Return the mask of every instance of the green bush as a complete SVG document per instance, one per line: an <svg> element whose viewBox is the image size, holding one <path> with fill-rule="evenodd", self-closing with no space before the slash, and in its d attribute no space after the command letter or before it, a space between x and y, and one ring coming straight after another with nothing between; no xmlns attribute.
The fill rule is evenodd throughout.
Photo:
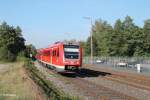
<svg viewBox="0 0 150 100"><path fill-rule="evenodd" d="M15 61L16 60L16 56L12 53L5 47L1 47L0 50L0 60L5 61Z"/></svg>

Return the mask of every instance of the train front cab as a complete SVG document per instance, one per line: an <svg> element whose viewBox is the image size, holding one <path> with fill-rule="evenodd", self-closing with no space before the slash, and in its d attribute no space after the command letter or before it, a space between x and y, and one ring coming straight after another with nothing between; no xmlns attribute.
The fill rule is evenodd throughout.
<svg viewBox="0 0 150 100"><path fill-rule="evenodd" d="M64 45L63 48L64 53L63 51L64 54L63 59L64 67L64 71L67 72L75 71L80 69L82 62L82 50L79 45Z"/></svg>

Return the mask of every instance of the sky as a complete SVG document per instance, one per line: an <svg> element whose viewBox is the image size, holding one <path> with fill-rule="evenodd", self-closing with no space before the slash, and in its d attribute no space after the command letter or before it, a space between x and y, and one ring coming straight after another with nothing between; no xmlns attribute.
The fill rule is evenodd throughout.
<svg viewBox="0 0 150 100"><path fill-rule="evenodd" d="M84 17L89 17L93 20L92 21L94 25L94 21L99 19L106 20L109 24L114 25L115 21L119 18L124 21L125 16L129 15L130 16L134 19L134 23L139 26L142 27L144 23L144 19L145 20L150 18L150 0L0 0L0 22L6 21L9 25L17 26L17 25L21 27L23 36L26 40L26 44L30 44L30 43L36 46L36 48L41 48L46 47L55 42L60 41L73 39L85 41L90 34L90 29L91 25L90 20L85 19Z"/></svg>

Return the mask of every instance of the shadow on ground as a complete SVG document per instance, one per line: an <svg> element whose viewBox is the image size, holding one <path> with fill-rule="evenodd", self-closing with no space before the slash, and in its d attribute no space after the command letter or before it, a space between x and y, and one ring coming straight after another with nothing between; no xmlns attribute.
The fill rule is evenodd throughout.
<svg viewBox="0 0 150 100"><path fill-rule="evenodd" d="M61 75L72 78L81 77L79 78L93 77L97 77L102 76L103 77L104 76L111 75L111 73L101 71L97 71L85 68L83 68L81 69L79 70L81 71L77 71L73 73L68 73L70 74L66 73Z"/></svg>

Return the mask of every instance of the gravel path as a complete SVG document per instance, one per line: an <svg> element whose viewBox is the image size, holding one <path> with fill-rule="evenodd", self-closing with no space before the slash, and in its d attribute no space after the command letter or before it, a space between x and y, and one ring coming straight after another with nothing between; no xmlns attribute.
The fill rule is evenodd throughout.
<svg viewBox="0 0 150 100"><path fill-rule="evenodd" d="M0 72L2 72L2 73L8 70L8 69L10 65L11 64L0 64Z"/></svg>
<svg viewBox="0 0 150 100"><path fill-rule="evenodd" d="M4 68L10 66L7 64L0 64L0 70L2 70Z"/></svg>

